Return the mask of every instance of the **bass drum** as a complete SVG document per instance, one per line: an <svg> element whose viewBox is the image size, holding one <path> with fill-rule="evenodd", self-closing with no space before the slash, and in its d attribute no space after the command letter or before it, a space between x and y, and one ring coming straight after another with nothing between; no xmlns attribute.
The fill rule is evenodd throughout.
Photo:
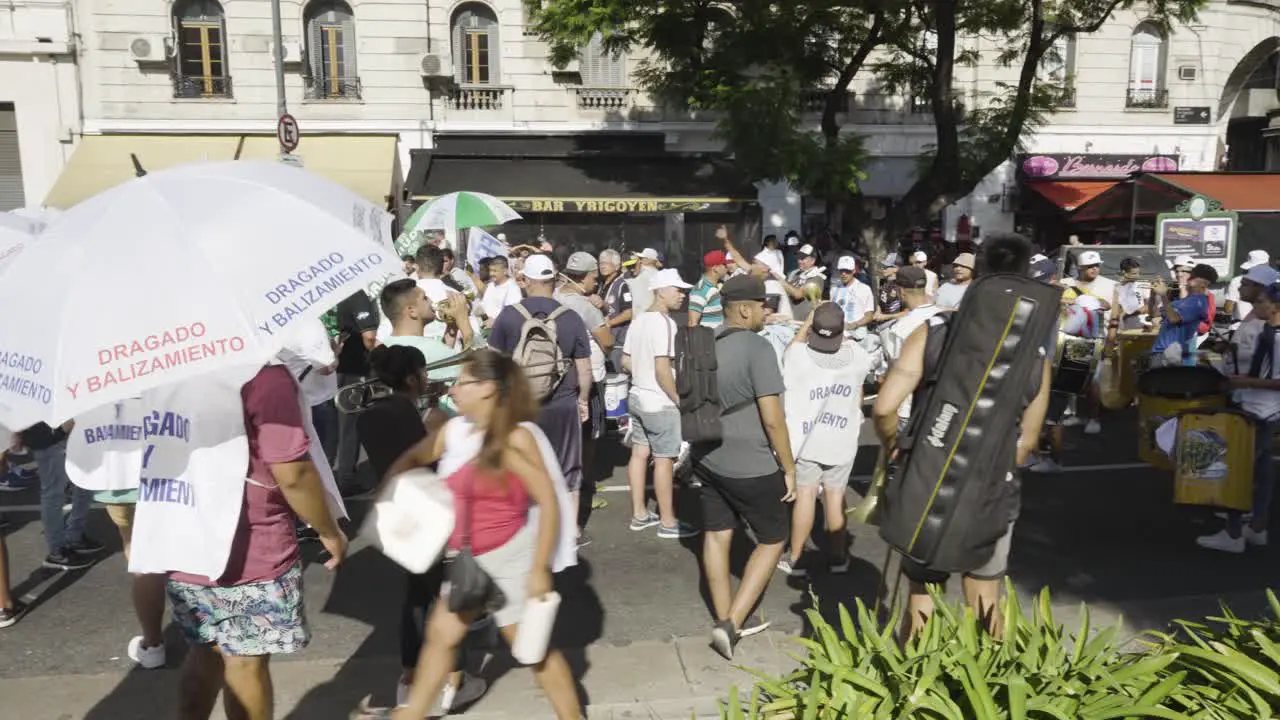
<svg viewBox="0 0 1280 720"><path fill-rule="evenodd" d="M1052 390L1077 395L1084 394L1095 375L1102 354L1103 340L1079 337L1068 335L1060 331L1053 370Z"/></svg>

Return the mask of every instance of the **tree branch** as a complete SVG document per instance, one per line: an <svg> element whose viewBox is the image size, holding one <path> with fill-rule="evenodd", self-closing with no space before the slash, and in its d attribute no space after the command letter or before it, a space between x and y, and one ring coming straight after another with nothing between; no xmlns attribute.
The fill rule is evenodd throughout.
<svg viewBox="0 0 1280 720"><path fill-rule="evenodd" d="M822 133L829 143L837 137L840 129L836 120L841 98L846 96L848 87L871 53L880 43L884 22L882 13L877 11L868 34L842 69L835 82L834 86L828 93L825 100L821 124Z"/></svg>

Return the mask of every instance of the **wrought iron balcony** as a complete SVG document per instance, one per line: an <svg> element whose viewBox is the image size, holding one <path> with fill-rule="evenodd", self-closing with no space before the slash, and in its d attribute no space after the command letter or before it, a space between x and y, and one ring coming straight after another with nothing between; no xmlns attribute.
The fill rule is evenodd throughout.
<svg viewBox="0 0 1280 720"><path fill-rule="evenodd" d="M180 99L223 98L232 98L232 78L228 76L191 76L175 75L172 77L174 97Z"/></svg>
<svg viewBox="0 0 1280 720"><path fill-rule="evenodd" d="M500 110L504 107L505 96L509 88L499 86L483 85L461 85L452 89L445 98L446 107L457 110L489 111Z"/></svg>
<svg viewBox="0 0 1280 720"><path fill-rule="evenodd" d="M1077 100L1076 96L1077 94L1076 88L1071 86L1061 88L1058 103L1058 107L1063 108L1075 108Z"/></svg>
<svg viewBox="0 0 1280 720"><path fill-rule="evenodd" d="M1168 90L1163 88L1156 89L1150 88L1131 88L1127 90L1126 103L1126 108L1155 109L1168 108Z"/></svg>
<svg viewBox="0 0 1280 720"><path fill-rule="evenodd" d="M580 87L576 89L578 108L584 110L599 110L610 111L623 110L630 106L633 90L629 88L605 87Z"/></svg>
<svg viewBox="0 0 1280 720"><path fill-rule="evenodd" d="M360 100L362 96L361 78L355 76L345 77L317 76L310 76L305 79L306 83L304 98L308 100Z"/></svg>

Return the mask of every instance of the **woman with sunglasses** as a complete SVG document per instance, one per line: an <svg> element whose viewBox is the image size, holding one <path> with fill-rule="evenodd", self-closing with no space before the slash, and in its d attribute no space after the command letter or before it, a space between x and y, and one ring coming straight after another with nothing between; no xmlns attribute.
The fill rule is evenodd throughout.
<svg viewBox="0 0 1280 720"><path fill-rule="evenodd" d="M449 421L440 432L417 443L389 468L390 477L435 463L454 495L455 527L449 550L469 549L478 565L493 581L505 601L492 614L507 644L513 643L526 598L540 598L553 591L552 558L562 546L561 499L545 459L544 440L532 423L537 410L522 369L511 359L491 350L480 350L467 362L450 393L461 415ZM445 596L432 609L427 628L427 642L420 655L406 705L393 710L361 708L353 717L419 720L425 717L455 666L456 650L481 610L453 613ZM581 718L581 707L569 666L560 651L553 649L532 669L560 720ZM468 525L471 531L465 544L462 535Z"/></svg>

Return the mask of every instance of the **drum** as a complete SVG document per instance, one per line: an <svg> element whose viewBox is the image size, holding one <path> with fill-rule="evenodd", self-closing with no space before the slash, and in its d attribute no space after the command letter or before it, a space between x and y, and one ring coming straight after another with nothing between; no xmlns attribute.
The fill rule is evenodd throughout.
<svg viewBox="0 0 1280 720"><path fill-rule="evenodd" d="M1072 394L1083 394L1087 389L1094 376L1102 354L1103 340L1072 336L1060 331L1058 335L1057 351L1053 369L1052 390Z"/></svg>
<svg viewBox="0 0 1280 720"><path fill-rule="evenodd" d="M1117 337L1119 348L1119 360L1121 364L1120 391L1131 399L1137 392L1137 377L1149 368L1150 358L1150 351L1156 338L1156 333L1152 333L1135 330L1118 332Z"/></svg>
<svg viewBox="0 0 1280 720"><path fill-rule="evenodd" d="M606 420L618 420L624 418L628 415L628 405L627 398L629 391L629 376L621 373L606 375L605 381L604 402Z"/></svg>
<svg viewBox="0 0 1280 720"><path fill-rule="evenodd" d="M1186 412L1179 415L1175 454L1174 501L1179 504L1203 505L1245 511L1251 510L1255 454L1255 421L1244 413L1232 410Z"/></svg>
<svg viewBox="0 0 1280 720"><path fill-rule="evenodd" d="M1147 370L1138 378L1138 406L1139 412L1138 455L1141 460L1156 467L1172 470L1174 465L1155 443L1155 432L1165 421L1185 412L1219 410L1226 406L1228 398L1228 385L1226 377L1215 370L1202 367L1172 366Z"/></svg>

